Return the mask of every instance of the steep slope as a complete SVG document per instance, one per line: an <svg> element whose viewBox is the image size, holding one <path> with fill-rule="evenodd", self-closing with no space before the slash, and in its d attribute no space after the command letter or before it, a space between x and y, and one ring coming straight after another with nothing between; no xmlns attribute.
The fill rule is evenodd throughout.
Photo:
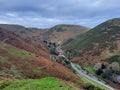
<svg viewBox="0 0 120 90"><path fill-rule="evenodd" d="M63 46L67 53L67 55L70 59L71 57L71 61L78 64L82 66L90 73L99 75L102 79L104 78L110 85L119 89L120 87L120 85L113 82L118 82L115 78L120 75L120 66L119 68L120 62L120 18L115 18L117 19L112 19L105 22L90 30L87 33L80 35L77 36L76 39L75 39L69 43L67 45ZM97 66L98 68L99 66L98 64L105 66L104 70L101 65L98 70L95 70ZM110 78L106 78L106 76L108 77ZM115 77L113 76L116 75Z"/></svg>
<svg viewBox="0 0 120 90"><path fill-rule="evenodd" d="M29 79L29 78L33 79L37 79L42 77L46 77L50 76L59 78L63 80L71 82L78 85L79 84L80 84L79 87L83 86L82 85L82 83L79 77L74 74L73 72L61 65L55 62L52 62L51 60L44 58L46 57L40 56L36 56L36 55L26 51L13 47L13 46L0 43L0 76L7 78L16 79L14 78L21 79Z"/></svg>
<svg viewBox="0 0 120 90"><path fill-rule="evenodd" d="M76 35L85 33L85 32L89 30L89 28L81 26L73 25L57 25L53 27L49 29L49 30L44 33L45 38L49 39L50 41L55 42L62 41L60 42L67 40L71 38L74 38Z"/></svg>
<svg viewBox="0 0 120 90"><path fill-rule="evenodd" d="M4 29L0 29L0 79L8 78L9 79L28 79L33 78L31 79L36 79L44 77L50 77L48 76L55 77L56 77L63 80L68 81L71 83L73 83L79 87L80 88L82 88L82 82L78 76L76 75L71 71L65 67L55 62L52 62L50 59L50 55L44 46L42 46L42 44L38 47L39 44L34 43L36 42L30 41L29 42L25 40L18 35L12 32L8 31Z"/></svg>
<svg viewBox="0 0 120 90"><path fill-rule="evenodd" d="M83 65L90 64L96 64L94 63L99 62L105 57L111 53L120 52L120 19L118 18L114 19L113 19L105 22L92 29L86 33L85 34L79 35L76 37L76 39L64 46L64 49L67 51L72 52L72 53L71 57L72 55L74 56L78 56L74 58L73 57L73 61Z"/></svg>
<svg viewBox="0 0 120 90"><path fill-rule="evenodd" d="M9 31L5 29L0 28L0 40L2 43L6 43L21 49L23 49L30 52L35 54L38 55L42 55L48 57L50 56L46 53L47 51L43 46L43 45L34 41L30 39L30 40L22 38L17 34L16 34L13 32Z"/></svg>
<svg viewBox="0 0 120 90"><path fill-rule="evenodd" d="M97 45L101 48L106 48L108 45L112 46L112 43L120 40L120 19L113 19L108 21L107 21L94 28L86 33L82 35L79 35L76 40L70 43L69 44L67 47L67 48L74 49L78 48L79 49L86 49L90 50L88 49L93 49L94 45L97 44L99 44ZM118 47L119 49L119 46Z"/></svg>

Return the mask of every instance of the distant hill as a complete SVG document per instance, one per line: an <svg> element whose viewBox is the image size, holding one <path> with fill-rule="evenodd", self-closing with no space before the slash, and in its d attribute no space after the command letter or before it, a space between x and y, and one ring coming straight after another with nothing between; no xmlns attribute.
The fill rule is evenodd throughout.
<svg viewBox="0 0 120 90"><path fill-rule="evenodd" d="M49 39L50 41L55 42L61 41L62 42L67 40L73 38L79 34L82 34L88 31L90 29L88 28L83 26L73 25L66 25L62 24L64 25L57 25L51 28L47 31L44 33L45 38Z"/></svg>
<svg viewBox="0 0 120 90"><path fill-rule="evenodd" d="M18 34L24 38L29 39L31 39L35 41L39 42L44 39L47 39L51 41L56 42L61 41L61 42L65 41L64 42L70 39L72 39L77 35L82 34L88 31L90 28L85 27L76 25L57 25L51 28L44 29L36 28L27 28L23 26L11 24L0 24L0 28L5 29L7 30L15 33Z"/></svg>
<svg viewBox="0 0 120 90"><path fill-rule="evenodd" d="M111 53L120 52L120 18L116 18L116 19L109 20L101 24L85 33L81 35L78 35L75 40L72 41L63 47L67 50L71 50L72 53L73 51L75 56L79 56L82 58L80 59L82 62L83 58L85 61L85 58L89 60L90 58L90 62L92 60L96 62L97 62L101 59L100 58L106 57L105 56L110 54L108 53ZM74 60L76 61L75 58ZM91 63L93 63L92 61Z"/></svg>
<svg viewBox="0 0 120 90"><path fill-rule="evenodd" d="M0 24L0 28L7 30L11 32L13 32L17 34L18 34L24 38L29 39L31 39L35 41L41 41L42 39L43 33L49 29L45 29L33 28L27 28L23 26L19 25L9 24Z"/></svg>

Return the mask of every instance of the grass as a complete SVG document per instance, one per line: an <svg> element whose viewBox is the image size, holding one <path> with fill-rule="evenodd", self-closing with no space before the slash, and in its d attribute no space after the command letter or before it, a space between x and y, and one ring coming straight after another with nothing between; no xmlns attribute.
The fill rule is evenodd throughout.
<svg viewBox="0 0 120 90"><path fill-rule="evenodd" d="M8 61L8 57L6 57L0 56L0 64L1 64Z"/></svg>
<svg viewBox="0 0 120 90"><path fill-rule="evenodd" d="M56 78L51 77L47 77L47 78L38 79L34 80L26 80L14 81L10 84L8 84L7 83L6 88L5 85L0 85L3 86L4 86L2 89L3 90L80 90L78 88L74 87L71 85L67 84L60 80Z"/></svg>
<svg viewBox="0 0 120 90"><path fill-rule="evenodd" d="M85 85L89 85L87 84L95 86L97 88L99 88L99 90L109 90L109 89L95 82L83 77L84 76L80 76L81 78L81 79Z"/></svg>
<svg viewBox="0 0 120 90"><path fill-rule="evenodd" d="M89 66L83 68L88 72L93 75L95 75L95 71L94 71L93 67Z"/></svg>
<svg viewBox="0 0 120 90"><path fill-rule="evenodd" d="M0 45L0 49L7 51L8 53L14 56L19 57L23 59L31 59L29 60L33 59L36 59L36 57L26 52L21 50L17 50L10 48L3 46L5 45Z"/></svg>

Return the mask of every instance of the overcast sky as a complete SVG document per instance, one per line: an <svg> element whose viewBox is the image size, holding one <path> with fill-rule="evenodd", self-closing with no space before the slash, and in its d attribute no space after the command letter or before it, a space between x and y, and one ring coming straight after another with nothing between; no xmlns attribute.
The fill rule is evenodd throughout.
<svg viewBox="0 0 120 90"><path fill-rule="evenodd" d="M85 26L90 27L94 27L104 21L112 18L116 18L120 17L120 0L0 0L0 23L3 24L18 24L29 27L39 27L43 28L48 27L46 28L51 27L58 24L72 24Z"/></svg>

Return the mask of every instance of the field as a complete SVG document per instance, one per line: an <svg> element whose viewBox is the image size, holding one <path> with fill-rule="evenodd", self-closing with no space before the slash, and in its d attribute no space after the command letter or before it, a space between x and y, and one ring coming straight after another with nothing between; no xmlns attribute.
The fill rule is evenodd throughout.
<svg viewBox="0 0 120 90"><path fill-rule="evenodd" d="M51 77L47 77L45 78L33 80L31 79L32 80L27 80L13 81L8 82L10 83L6 82L5 84L5 82L1 82L0 85L0 90L80 90L77 88L73 87L73 86L66 83L56 78Z"/></svg>

